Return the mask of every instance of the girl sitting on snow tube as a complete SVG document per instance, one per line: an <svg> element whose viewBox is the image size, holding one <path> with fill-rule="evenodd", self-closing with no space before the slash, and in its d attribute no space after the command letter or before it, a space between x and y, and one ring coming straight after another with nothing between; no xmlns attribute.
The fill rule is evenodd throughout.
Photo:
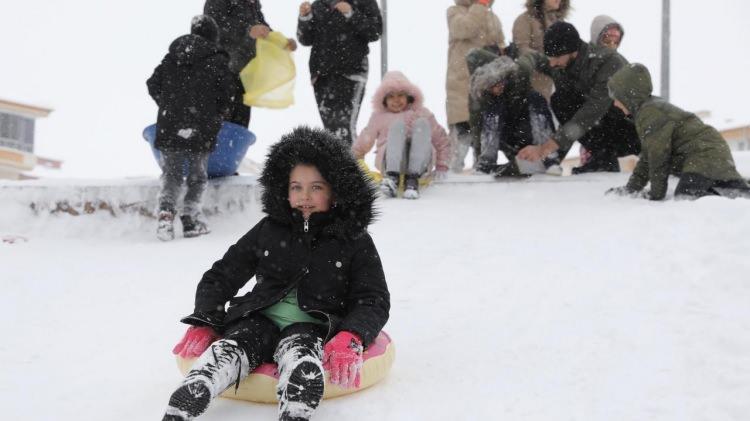
<svg viewBox="0 0 750 421"><path fill-rule="evenodd" d="M203 276L197 287L194 312L181 320L191 326L174 351L182 357L199 357L170 399L163 420L189 420L203 413L212 399L231 386L237 384L262 363L276 361L279 373L277 393L280 420L308 420L318 406L324 392L324 369L328 372L331 383L344 387L359 387L364 350L375 340L388 319L390 298L378 252L366 229L373 217L374 188L349 151L348 146L326 131L299 127L272 147L259 181L263 188L263 209L268 214L235 244ZM257 281L251 292L239 297L233 297L254 275Z"/></svg>

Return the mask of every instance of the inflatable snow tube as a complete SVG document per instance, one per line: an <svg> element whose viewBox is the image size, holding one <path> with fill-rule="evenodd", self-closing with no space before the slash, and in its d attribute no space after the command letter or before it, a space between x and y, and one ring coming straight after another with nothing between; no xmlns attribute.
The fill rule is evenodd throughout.
<svg viewBox="0 0 750 421"><path fill-rule="evenodd" d="M329 383L327 372L323 400L353 393L369 387L381 381L389 372L395 358L395 349L391 339L387 333L381 331L377 338L363 354L364 362L361 375L361 383L359 388L344 388ZM241 382L236 392L234 386L226 390L221 396L225 398L243 400L260 403L277 403L276 388L278 381L277 364L263 364L251 373ZM184 359L177 356L178 367L184 375L189 371L196 358Z"/></svg>
<svg viewBox="0 0 750 421"><path fill-rule="evenodd" d="M209 157L208 164L208 174L209 178L225 177L236 174L240 164L246 154L249 147L254 143L256 139L255 135L244 127L230 122L224 122L217 137L217 143L216 147ZM146 127L143 131L143 137L148 142L151 147L152 152L160 168L162 167L161 152L154 147L156 135L156 124Z"/></svg>

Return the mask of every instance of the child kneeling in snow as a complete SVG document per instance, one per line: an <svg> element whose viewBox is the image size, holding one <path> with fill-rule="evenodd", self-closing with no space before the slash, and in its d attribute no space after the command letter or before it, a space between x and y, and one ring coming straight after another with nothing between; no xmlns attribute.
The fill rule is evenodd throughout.
<svg viewBox="0 0 750 421"><path fill-rule="evenodd" d="M349 151L349 146L326 131L298 127L271 148L260 180L264 212L268 214L235 244L204 275L197 288L194 313L181 320L191 326L173 352L184 357L199 357L171 399L163 420L189 420L203 413L213 398L244 378L262 363L274 361L278 364L279 380L277 391L280 420L308 420L323 397L324 369L330 373L330 382L345 387L358 387L363 351L376 338L389 316L390 298L378 252L366 229L373 218L376 190ZM254 275L257 281L251 292L239 297L234 296Z"/></svg>
<svg viewBox="0 0 750 421"><path fill-rule="evenodd" d="M176 215L176 205L183 182L183 166L187 164L187 191L184 198L183 209L180 217L185 237L193 237L209 233L209 229L202 215L202 197L207 185L207 164L210 152L215 148L224 115L228 113L231 102L234 76L230 72L228 66L229 57L217 44L220 29L210 16L200 15L193 19L190 34L179 37L169 46L169 51L147 82L149 93L159 107L155 145L162 155L162 187L158 197L159 207L157 237L165 242L174 239L173 221Z"/></svg>
<svg viewBox="0 0 750 421"><path fill-rule="evenodd" d="M562 174L557 153L553 153L540 162L536 163L517 159L518 152L525 146L544 143L554 132L554 125L551 113L543 96L531 88L531 75L526 73L508 56L499 56L483 48L476 48L467 54L467 65L471 71L470 98L472 135L480 138L481 151L476 168L478 172L492 174L496 177L506 177L527 176L534 173ZM507 164L497 164L498 151L502 151L508 160Z"/></svg>
<svg viewBox="0 0 750 421"><path fill-rule="evenodd" d="M680 180L674 192L676 197L698 198L709 195L738 196L750 197L750 188L737 171L728 145L717 130L701 121L696 115L685 111L662 99L651 95L653 89L649 70L641 64L630 64L620 69L608 82L609 93L615 105L627 115L632 115L642 144L639 160L626 186L613 188L606 192L623 195L643 196L653 200L662 200L666 195L669 174L678 176ZM642 191L650 181L650 192Z"/></svg>
<svg viewBox="0 0 750 421"><path fill-rule="evenodd" d="M391 71L385 75L372 100L374 110L367 125L351 147L356 158L361 159L376 145L376 167L383 175L380 190L387 197L396 197L400 174L405 173L405 190L402 197L409 199L419 199L419 178L435 168L435 178L443 178L448 169L450 157L450 141L445 131L437 122L434 116L423 104L424 98L420 89L409 81L401 72Z"/></svg>

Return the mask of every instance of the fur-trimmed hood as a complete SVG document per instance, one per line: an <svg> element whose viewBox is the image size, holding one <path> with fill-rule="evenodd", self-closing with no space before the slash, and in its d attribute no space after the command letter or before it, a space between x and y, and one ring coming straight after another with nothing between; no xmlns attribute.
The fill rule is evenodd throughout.
<svg viewBox="0 0 750 421"><path fill-rule="evenodd" d="M410 82L408 78L402 73L398 71L389 71L384 76L381 83L374 94L372 100L373 107L376 111L383 112L387 112L384 102L387 95L392 92L405 92L411 99L408 108L418 109L423 107L424 99L423 93L417 86Z"/></svg>
<svg viewBox="0 0 750 421"><path fill-rule="evenodd" d="M338 238L356 238L364 232L377 215L374 206L377 191L369 178L360 168L350 150L349 146L325 130L301 126L296 128L271 147L259 181L263 189L262 197L263 211L278 222L291 225L301 217L299 211L292 209L288 201L288 191L289 175L296 164L313 164L331 186L336 205L327 213L329 222L322 231Z"/></svg>
<svg viewBox="0 0 750 421"><path fill-rule="evenodd" d="M544 0L527 0L525 6L527 13L531 16L544 21L543 17L545 13L544 10ZM551 12L555 14L558 20L565 19L567 16L571 8L570 5L570 0L561 0L560 6L558 10Z"/></svg>
<svg viewBox="0 0 750 421"><path fill-rule="evenodd" d="M590 30L590 43L594 45L599 45L599 40L603 34L609 27L614 26L618 27L621 33L620 45L625 34L622 24L617 21L613 18L607 15L598 15L593 19Z"/></svg>
<svg viewBox="0 0 750 421"><path fill-rule="evenodd" d="M499 82L510 78L514 73L518 72L519 68L517 64L510 58L506 56L502 56L494 60L477 68L471 78L471 86L470 91L472 98L477 99L481 98L484 92Z"/></svg>

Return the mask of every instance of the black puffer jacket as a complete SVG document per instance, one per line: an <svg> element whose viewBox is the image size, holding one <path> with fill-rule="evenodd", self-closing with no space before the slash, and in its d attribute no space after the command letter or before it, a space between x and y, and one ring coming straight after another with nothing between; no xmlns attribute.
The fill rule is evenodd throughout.
<svg viewBox="0 0 750 421"><path fill-rule="evenodd" d="M256 41L249 36L249 31L252 26L260 24L269 26L264 17L259 0L207 0L204 6L204 14L210 16L217 22L219 29L219 45L229 53L230 57L229 67L235 73L239 73L256 54Z"/></svg>
<svg viewBox="0 0 750 421"><path fill-rule="evenodd" d="M279 301L295 287L300 308L314 317L329 322L329 337L342 329L359 334L366 346L374 340L388 319L390 299L379 255L366 229L374 216L373 206L375 191L367 177L359 168L348 147L326 131L299 127L274 145L269 153L260 182L264 190L262 198L264 210L268 215L239 240L204 275L198 286L194 313L182 321L189 324L209 324L220 330L233 322ZM311 215L306 232L301 214L288 204L288 182L291 169L298 163L314 164L332 188L337 205L329 211ZM256 283L252 291L241 297L234 296L255 275Z"/></svg>
<svg viewBox="0 0 750 421"><path fill-rule="evenodd" d="M317 0L312 3L312 19L308 20L299 19L298 23L297 36L300 43L305 46L312 46L309 64L311 77L333 75L353 75L367 73L368 65L369 43L378 40L382 33L382 18L376 0L346 0L352 7L352 16L347 18L332 6L339 1L323 0Z"/></svg>
<svg viewBox="0 0 750 421"><path fill-rule="evenodd" d="M214 149L217 135L230 103L233 90L232 75L227 67L228 57L226 53L220 50L214 42L200 35L191 34L178 37L170 46L169 51L147 82L149 93L159 106L155 147L160 150L188 150L198 152L210 151Z"/></svg>

